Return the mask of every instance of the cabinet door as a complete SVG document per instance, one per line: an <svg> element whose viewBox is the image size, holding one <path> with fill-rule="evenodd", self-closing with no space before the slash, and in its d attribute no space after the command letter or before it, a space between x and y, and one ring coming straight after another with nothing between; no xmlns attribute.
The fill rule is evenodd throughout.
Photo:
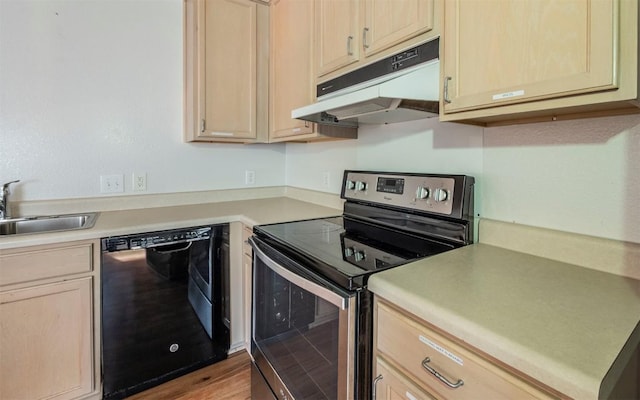
<svg viewBox="0 0 640 400"><path fill-rule="evenodd" d="M312 56L313 42L312 38L313 16L313 2L308 0L276 0L271 5L271 52L272 56L271 81L271 140L312 133L312 123L291 118L291 110L312 103L314 99L313 91L314 87L314 81L312 73Z"/></svg>
<svg viewBox="0 0 640 400"><path fill-rule="evenodd" d="M358 61L360 57L361 32L359 32L359 2L355 0L316 0L316 25L318 42L317 49L317 74L321 76Z"/></svg>
<svg viewBox="0 0 640 400"><path fill-rule="evenodd" d="M205 4L205 50L204 63L205 89L204 104L205 134L210 136L256 139L256 22L256 12L257 4L248 0L208 0Z"/></svg>
<svg viewBox="0 0 640 400"><path fill-rule="evenodd" d="M272 3L270 15L271 39L270 114L270 141L310 141L352 139L357 137L357 129L320 125L291 118L291 111L296 108L310 104L315 100L314 46L314 2L307 0L277 0Z"/></svg>
<svg viewBox="0 0 640 400"><path fill-rule="evenodd" d="M434 0L365 0L365 24L363 34L363 45L365 56L368 57L422 33L432 30L434 26Z"/></svg>
<svg viewBox="0 0 640 400"><path fill-rule="evenodd" d="M442 58L445 84L444 114L449 113L565 96L572 94L593 92L616 88L615 49L618 38L616 26L618 2L614 0L555 1L525 0L520 1L498 0L487 2L463 0L445 1L444 33L443 38L444 54Z"/></svg>
<svg viewBox="0 0 640 400"><path fill-rule="evenodd" d="M184 68L185 72L184 135L185 141L241 142L246 143L265 142L268 138L268 77L269 6L246 0L184 0Z"/></svg>
<svg viewBox="0 0 640 400"><path fill-rule="evenodd" d="M435 400L437 397L426 392L422 389L415 385L412 381L390 366L381 358L377 356L374 374L374 380L375 400L398 400L402 399L415 400Z"/></svg>
<svg viewBox="0 0 640 400"><path fill-rule="evenodd" d="M58 283L0 293L0 352L2 360L0 364L0 399L73 399L89 393L94 389L92 303L92 278L88 277Z"/></svg>

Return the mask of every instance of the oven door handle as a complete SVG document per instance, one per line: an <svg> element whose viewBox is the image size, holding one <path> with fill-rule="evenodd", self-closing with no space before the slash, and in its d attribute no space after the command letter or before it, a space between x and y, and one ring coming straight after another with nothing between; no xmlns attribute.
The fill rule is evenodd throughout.
<svg viewBox="0 0 640 400"><path fill-rule="evenodd" d="M282 266L269 257L260 247L260 245L257 240L250 236L249 241L255 252L257 257L261 259L271 270L285 279L301 288L306 290L311 293L343 310L348 309L348 303L346 299L338 294L303 277Z"/></svg>

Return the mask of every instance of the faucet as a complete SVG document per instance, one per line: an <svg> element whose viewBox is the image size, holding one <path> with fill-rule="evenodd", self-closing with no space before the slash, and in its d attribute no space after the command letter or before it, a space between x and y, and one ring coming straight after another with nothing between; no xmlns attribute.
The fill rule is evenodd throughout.
<svg viewBox="0 0 640 400"><path fill-rule="evenodd" d="M10 214L9 201L9 193L10 195L9 187L11 184L21 182L18 180L13 180L15 181L8 182L2 185L2 189L0 191L0 220L7 219L11 218Z"/></svg>

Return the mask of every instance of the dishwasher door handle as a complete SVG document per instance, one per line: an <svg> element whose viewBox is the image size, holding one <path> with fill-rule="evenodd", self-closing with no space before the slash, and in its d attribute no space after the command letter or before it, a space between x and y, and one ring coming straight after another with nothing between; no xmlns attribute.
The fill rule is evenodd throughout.
<svg viewBox="0 0 640 400"><path fill-rule="evenodd" d="M188 250L192 245L193 241L188 241L185 246L180 248L175 249L163 250L162 249L163 246L171 246L169 245L162 245L147 247L150 249L152 249L158 253L163 254L170 254L176 252ZM174 244L177 244L181 242L178 242Z"/></svg>

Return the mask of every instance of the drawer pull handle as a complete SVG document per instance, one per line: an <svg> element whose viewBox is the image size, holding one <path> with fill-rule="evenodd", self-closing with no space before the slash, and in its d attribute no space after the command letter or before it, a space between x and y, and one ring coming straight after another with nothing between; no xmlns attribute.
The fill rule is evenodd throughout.
<svg viewBox="0 0 640 400"><path fill-rule="evenodd" d="M377 400L377 385L379 381L383 379L383 377L380 373L374 380L373 382L372 395L372 400Z"/></svg>
<svg viewBox="0 0 640 400"><path fill-rule="evenodd" d="M453 383L451 382L445 377L429 365L427 364L431 361L429 357L426 357L422 362L422 367L441 381L451 388L454 389L458 388L464 384L463 380L459 379L457 382Z"/></svg>

